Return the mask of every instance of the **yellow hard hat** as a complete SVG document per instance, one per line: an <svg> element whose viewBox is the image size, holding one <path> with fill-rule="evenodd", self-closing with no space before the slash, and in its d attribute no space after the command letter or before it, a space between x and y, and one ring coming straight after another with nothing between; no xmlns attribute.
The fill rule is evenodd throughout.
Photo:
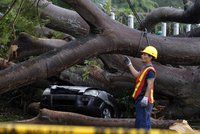
<svg viewBox="0 0 200 134"><path fill-rule="evenodd" d="M157 49L155 47L151 46L147 46L143 51L140 52L145 53L146 53L152 56L156 59L157 59L158 53Z"/></svg>

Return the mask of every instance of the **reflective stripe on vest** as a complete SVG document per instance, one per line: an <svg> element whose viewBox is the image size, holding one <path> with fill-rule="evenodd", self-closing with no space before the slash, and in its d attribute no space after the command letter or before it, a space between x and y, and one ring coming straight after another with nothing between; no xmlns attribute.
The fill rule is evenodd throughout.
<svg viewBox="0 0 200 134"><path fill-rule="evenodd" d="M156 72L154 68L152 67L149 67L145 68L145 69L141 71L140 75L138 76L136 80L136 84L134 92L132 96L135 100L136 100L138 96L139 96L142 91L143 87L145 83L145 79L149 71L152 70L155 72ZM149 101L151 102L149 103L153 103L154 102L153 97L153 89L151 89Z"/></svg>

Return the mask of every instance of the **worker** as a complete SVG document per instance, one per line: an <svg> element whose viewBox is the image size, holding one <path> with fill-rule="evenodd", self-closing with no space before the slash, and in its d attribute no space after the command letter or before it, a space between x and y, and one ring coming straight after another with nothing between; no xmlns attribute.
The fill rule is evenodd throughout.
<svg viewBox="0 0 200 134"><path fill-rule="evenodd" d="M132 97L133 97L135 101L136 117L135 127L138 129L142 128L148 131L151 127L151 123L150 119L154 101L153 95L155 76L156 78L156 72L152 64L152 60L157 58L158 53L155 47L151 46L147 46L142 52L141 50L141 58L144 65L141 71L137 71L132 65L131 60L126 56L124 61L127 66L129 67L130 71L134 77L136 77L135 89L133 94Z"/></svg>

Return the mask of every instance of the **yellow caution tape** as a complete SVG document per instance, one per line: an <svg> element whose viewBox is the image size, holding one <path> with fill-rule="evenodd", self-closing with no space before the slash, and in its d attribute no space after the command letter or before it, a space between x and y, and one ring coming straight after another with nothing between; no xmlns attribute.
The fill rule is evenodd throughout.
<svg viewBox="0 0 200 134"><path fill-rule="evenodd" d="M72 126L56 125L52 125L26 124L8 124L0 123L0 133L3 134L11 134L9 133L16 134L178 134L177 132L168 130L157 130L153 129L148 132L148 133L143 130L130 129L126 128L114 128L96 127L77 126Z"/></svg>

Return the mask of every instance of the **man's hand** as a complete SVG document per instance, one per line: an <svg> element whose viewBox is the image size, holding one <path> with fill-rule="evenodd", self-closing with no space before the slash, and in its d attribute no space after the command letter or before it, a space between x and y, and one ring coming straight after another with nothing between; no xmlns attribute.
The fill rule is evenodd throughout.
<svg viewBox="0 0 200 134"><path fill-rule="evenodd" d="M146 107L148 104L148 97L145 97L145 95L141 101L141 105L142 107Z"/></svg>
<svg viewBox="0 0 200 134"><path fill-rule="evenodd" d="M132 65L131 61L126 55L124 61L125 65L129 66Z"/></svg>

